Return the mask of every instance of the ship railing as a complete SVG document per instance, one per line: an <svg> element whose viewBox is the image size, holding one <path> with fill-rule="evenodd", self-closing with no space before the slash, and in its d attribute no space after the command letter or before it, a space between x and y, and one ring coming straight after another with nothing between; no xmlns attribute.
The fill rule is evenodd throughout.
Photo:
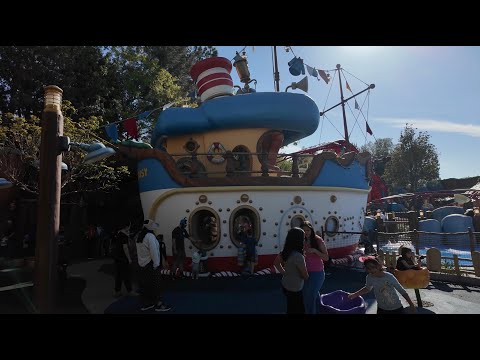
<svg viewBox="0 0 480 360"><path fill-rule="evenodd" d="M314 155L304 154L271 153L263 152L234 152L228 151L224 153L202 153L194 152L169 154L174 160L179 171L183 174L190 177L203 177L213 175L236 176L248 176L252 175L268 177L272 175L299 178L303 176L310 163L309 159L313 159ZM212 171L206 169L205 164L209 162L225 165L225 169ZM256 155L261 165L260 170L251 170L254 156ZM293 160L285 160L286 157L291 157Z"/></svg>

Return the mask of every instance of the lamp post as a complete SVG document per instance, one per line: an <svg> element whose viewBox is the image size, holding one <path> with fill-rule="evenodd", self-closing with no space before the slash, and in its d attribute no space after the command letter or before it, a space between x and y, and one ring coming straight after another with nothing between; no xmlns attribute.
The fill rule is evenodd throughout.
<svg viewBox="0 0 480 360"><path fill-rule="evenodd" d="M40 167L39 198L37 212L36 257L35 282L34 293L38 313L53 313L55 308L55 302L57 270L57 254L58 246L57 241L60 219L60 200L62 155L58 145L59 139L63 134L63 116L61 110L62 95L63 91L58 86L51 85L44 87L44 108L43 112L40 151Z"/></svg>
<svg viewBox="0 0 480 360"><path fill-rule="evenodd" d="M42 119L42 126L39 164L40 168L39 198L37 212L37 219L35 279L34 293L38 313L53 313L55 309L55 304L57 276L57 263L58 241L57 237L59 232L60 214L61 170L69 168L62 161L62 151L69 151L71 146L78 147L88 152L83 162L89 164L102 160L116 152L111 148L107 148L101 143L90 144L78 143L70 143L69 137L63 135L63 116L61 112L62 89L53 85L44 87L45 101Z"/></svg>

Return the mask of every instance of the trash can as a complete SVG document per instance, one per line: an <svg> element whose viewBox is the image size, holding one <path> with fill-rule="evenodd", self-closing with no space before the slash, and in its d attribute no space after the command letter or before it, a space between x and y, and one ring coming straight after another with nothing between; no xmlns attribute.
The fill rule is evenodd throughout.
<svg viewBox="0 0 480 360"><path fill-rule="evenodd" d="M320 313L352 314L366 314L366 305L364 299L360 296L354 299L350 300L348 298L348 293L342 290L337 290L330 293L324 294L319 295L319 304L318 308Z"/></svg>

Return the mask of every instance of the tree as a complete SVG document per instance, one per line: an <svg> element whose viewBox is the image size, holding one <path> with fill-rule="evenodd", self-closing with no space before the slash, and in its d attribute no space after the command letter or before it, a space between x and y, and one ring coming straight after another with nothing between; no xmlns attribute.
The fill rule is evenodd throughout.
<svg viewBox="0 0 480 360"><path fill-rule="evenodd" d="M390 160L390 156L393 151L394 147L393 143L391 138L379 138L381 139L376 139L374 143L370 142L360 148L360 152L367 151L372 155L374 169L376 174L380 176L383 176L387 162Z"/></svg>
<svg viewBox="0 0 480 360"><path fill-rule="evenodd" d="M400 136L399 142L395 147L391 154L391 158L386 167L384 175L389 184L395 187L403 187L412 192L415 192L430 181L435 181L439 179L439 164L437 151L435 146L429 142L430 136L427 132L420 132L417 136L414 130L408 123Z"/></svg>
<svg viewBox="0 0 480 360"><path fill-rule="evenodd" d="M117 97L121 90L120 83L114 67L109 63L99 47L86 46L3 46L0 49L0 112L5 113L10 112L17 116L28 119L32 116L40 117L43 109L43 86L48 85L58 85L63 89L65 98L69 99L78 108L78 117L99 116L112 116L120 111Z"/></svg>
<svg viewBox="0 0 480 360"><path fill-rule="evenodd" d="M38 194L38 181L40 161L39 156L39 150L41 134L40 120L35 115L27 119L10 114L4 114L0 126L0 170L7 179L23 190L31 194ZM113 167L111 159L92 165L82 163L86 154L82 151L73 150L63 153L63 160L70 169L62 174L62 195L90 192L99 190L108 191L118 189L119 183L129 175L127 167ZM63 102L62 111L65 115L64 120L64 135L70 137L71 141L91 143L97 141L93 134L99 123L99 118L91 117L87 119L81 118L78 123L74 123L68 115L76 111L67 100Z"/></svg>
<svg viewBox="0 0 480 360"><path fill-rule="evenodd" d="M106 59L116 70L117 78L120 83L121 92L116 96L121 111L117 114L119 118L125 119L150 109L155 109L174 101L178 104L195 106L186 95L193 90L194 86L189 75L189 70L194 63L207 57L216 55L217 51L210 47L166 46L118 46L105 48ZM145 139L150 137L154 125L156 113L145 119L137 122L141 139Z"/></svg>

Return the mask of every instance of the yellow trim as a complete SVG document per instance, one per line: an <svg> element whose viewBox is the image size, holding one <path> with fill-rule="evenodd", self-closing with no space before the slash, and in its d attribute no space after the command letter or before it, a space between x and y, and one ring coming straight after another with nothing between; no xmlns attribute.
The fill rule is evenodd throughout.
<svg viewBox="0 0 480 360"><path fill-rule="evenodd" d="M308 186L232 186L228 187L200 187L178 188L167 191L162 194L155 200L150 209L149 214L149 219L155 219L156 212L161 203L168 198L178 193L201 193L222 192L243 191L241 192L250 191L284 191L288 190L292 191L321 191L325 192L338 191L347 191L354 192L367 193L371 190L339 187L330 187Z"/></svg>

